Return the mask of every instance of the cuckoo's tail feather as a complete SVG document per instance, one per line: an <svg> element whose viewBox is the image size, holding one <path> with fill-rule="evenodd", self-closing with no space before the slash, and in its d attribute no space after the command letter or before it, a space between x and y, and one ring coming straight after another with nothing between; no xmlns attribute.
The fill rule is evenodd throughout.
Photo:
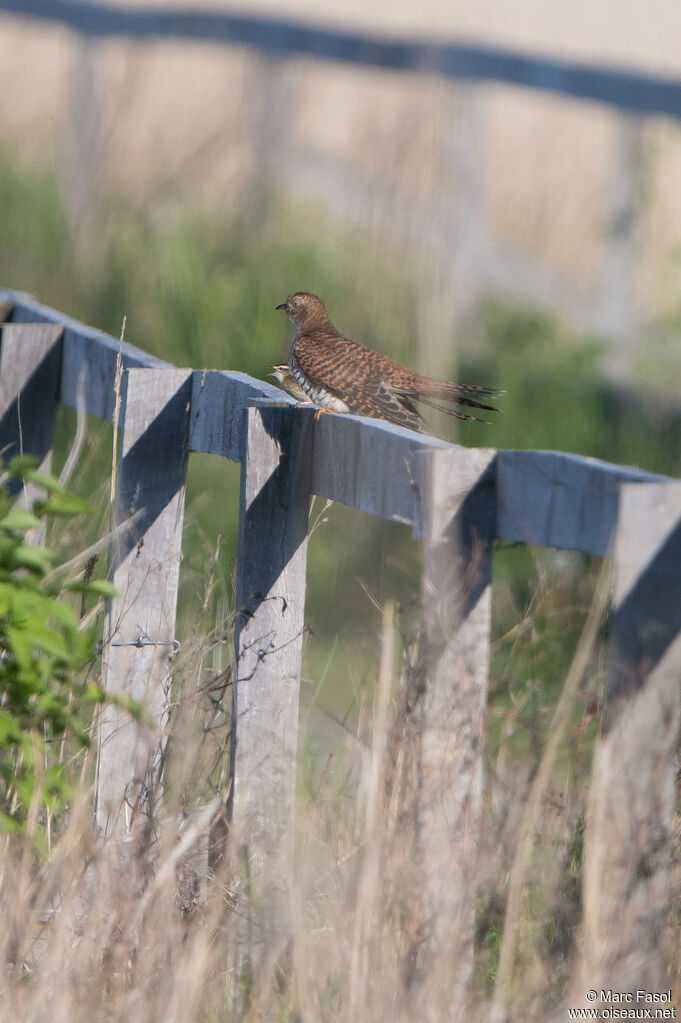
<svg viewBox="0 0 681 1023"><path fill-rule="evenodd" d="M491 421L469 414L462 412L448 405L438 402L419 394L415 400L428 407L463 421L485 422L490 425ZM493 406L481 404L471 401L461 403L482 410L497 411L501 411Z"/></svg>
<svg viewBox="0 0 681 1023"><path fill-rule="evenodd" d="M415 389L420 396L476 407L492 409L493 407L479 404L477 398L493 397L505 393L504 391L494 387L438 381L429 377L419 375L416 380Z"/></svg>
<svg viewBox="0 0 681 1023"><path fill-rule="evenodd" d="M409 398L423 403L435 409L460 418L466 419L475 417L456 412L450 405L457 405L480 410L497 412L501 410L493 405L478 399L492 397L505 392L495 388L477 385L460 384L453 382L441 382L428 377L418 375L403 392Z"/></svg>

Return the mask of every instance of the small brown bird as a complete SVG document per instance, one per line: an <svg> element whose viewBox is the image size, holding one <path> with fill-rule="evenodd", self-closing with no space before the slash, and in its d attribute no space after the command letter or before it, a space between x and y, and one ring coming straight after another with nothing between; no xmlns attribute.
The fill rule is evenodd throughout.
<svg viewBox="0 0 681 1023"><path fill-rule="evenodd" d="M308 396L300 387L292 376L288 364L277 364L272 366L272 372L268 375L276 378L283 388L285 390L300 403L310 404Z"/></svg>
<svg viewBox="0 0 681 1023"><path fill-rule="evenodd" d="M300 393L308 400L330 411L360 413L429 434L435 433L413 404L415 400L460 419L481 421L452 407L456 405L489 411L500 411L493 406L477 400L477 396L488 397L500 392L495 388L438 381L416 373L384 355L342 335L334 326L322 301L312 293L296 292L275 308L285 310L295 329L288 367L276 366L274 374L291 394Z"/></svg>

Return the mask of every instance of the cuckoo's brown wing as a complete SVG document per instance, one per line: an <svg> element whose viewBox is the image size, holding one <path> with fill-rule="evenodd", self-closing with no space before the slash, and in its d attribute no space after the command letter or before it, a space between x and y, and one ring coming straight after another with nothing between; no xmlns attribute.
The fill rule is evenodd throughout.
<svg viewBox="0 0 681 1023"><path fill-rule="evenodd" d="M315 336L303 335L294 343L291 354L293 363L311 380L344 401L352 411L413 429L420 432L433 434L433 430L406 395L393 392L386 380L397 369L405 369L385 356L341 335L316 332Z"/></svg>

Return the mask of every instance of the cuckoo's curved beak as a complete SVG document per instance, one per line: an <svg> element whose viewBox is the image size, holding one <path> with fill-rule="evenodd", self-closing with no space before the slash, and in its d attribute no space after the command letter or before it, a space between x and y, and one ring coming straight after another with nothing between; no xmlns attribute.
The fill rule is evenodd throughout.
<svg viewBox="0 0 681 1023"><path fill-rule="evenodd" d="M276 310L284 309L284 311L287 307L287 303L285 302L280 304L275 307Z"/></svg>

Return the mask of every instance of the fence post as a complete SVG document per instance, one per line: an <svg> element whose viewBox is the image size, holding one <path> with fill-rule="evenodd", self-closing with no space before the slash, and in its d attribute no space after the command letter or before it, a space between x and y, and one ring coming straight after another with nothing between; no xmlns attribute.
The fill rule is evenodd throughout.
<svg viewBox="0 0 681 1023"><path fill-rule="evenodd" d="M61 189L72 235L78 240L91 215L93 203L96 199L95 188L98 181L98 165L101 160L100 148L102 132L103 110L98 63L102 58L103 49L99 40L89 34L79 34L74 37L70 89L66 112L66 127L64 134L63 168L61 175Z"/></svg>
<svg viewBox="0 0 681 1023"><path fill-rule="evenodd" d="M52 445L56 410L60 386L63 328L54 324L9 324L2 325L2 338L0 354L0 450L5 461L20 453L29 453L42 457L41 468L47 471L51 469ZM37 493L35 487L27 484L19 498L22 506L29 507ZM18 493L22 485L13 480L10 485L11 492Z"/></svg>
<svg viewBox="0 0 681 1023"><path fill-rule="evenodd" d="M445 994L454 1019L463 1004L472 966L476 853L482 811L485 717L490 648L491 578L491 550L495 519L496 451L487 449L470 450L453 446L421 455L424 461L419 481L422 508L421 531L424 547L421 650L407 718L407 737L416 747L416 841L422 905L417 909L419 920L420 959L428 973L428 988L435 1000Z"/></svg>
<svg viewBox="0 0 681 1023"><path fill-rule="evenodd" d="M609 373L625 378L631 371L639 336L640 316L637 281L638 277L640 231L638 223L645 175L644 148L644 118L638 115L619 113L615 127L614 159L606 195L605 253L596 313L596 327L616 340L608 357Z"/></svg>
<svg viewBox="0 0 681 1023"><path fill-rule="evenodd" d="M95 809L96 823L103 834L119 836L152 819L159 789L158 778L164 745L163 728L166 719L171 672L182 533L192 371L177 369L132 369L124 377L124 410L116 514L117 526L138 513L128 529L119 536L112 549L112 578L119 595L111 601L103 650L103 684L109 692L124 694L141 702L157 724L155 728L131 718L127 711L105 705L100 714Z"/></svg>
<svg viewBox="0 0 681 1023"><path fill-rule="evenodd" d="M296 111L296 99L294 63L286 58L268 53L265 57L252 55L249 90L251 115L250 136L252 147L252 165L248 175L249 187L246 203L254 229L261 231L270 229L274 204L279 184L289 170L287 156L291 138L290 127L292 112Z"/></svg>
<svg viewBox="0 0 681 1023"><path fill-rule="evenodd" d="M584 928L582 990L607 988L618 992L657 991L664 972L661 941L669 910L681 699L681 484L647 484L623 485L615 542L614 615L604 731L595 749L592 784L588 805L584 878Z"/></svg>
<svg viewBox="0 0 681 1023"><path fill-rule="evenodd" d="M303 642L307 533L310 491L312 415L294 414L291 409L257 407L246 409L242 442L237 605L235 634L236 672L234 677L231 746L231 827L245 855L251 875L279 887L290 874L293 852L299 689Z"/></svg>
<svg viewBox="0 0 681 1023"><path fill-rule="evenodd" d="M452 179L452 195L448 205L450 220L448 226L449 252L453 254L451 276L458 312L465 316L470 316L488 282L485 278L487 268L485 264L488 241L484 191L485 154L484 149L484 115L483 90L478 82L458 82L450 88L454 99L455 117L447 143L447 155Z"/></svg>

